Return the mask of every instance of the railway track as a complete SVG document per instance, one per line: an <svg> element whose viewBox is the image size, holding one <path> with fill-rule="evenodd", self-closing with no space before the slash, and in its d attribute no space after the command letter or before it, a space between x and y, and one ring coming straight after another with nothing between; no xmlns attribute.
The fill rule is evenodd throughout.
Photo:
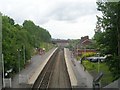
<svg viewBox="0 0 120 90"><path fill-rule="evenodd" d="M61 49L57 49L55 53L54 51L54 53L51 57L50 59L45 66L35 82L32 87L33 90L36 89L34 90L44 88L44 89L51 88L51 86L50 86L53 81L56 82L52 84L57 84L58 81L60 82L59 83L65 83L63 82L65 81L61 82L60 81L61 80L56 80L54 79L57 78L63 80L64 79L69 81L66 81L69 83L68 86L70 89L70 83L69 76L68 75L63 75L61 74L63 76L58 76L61 71L62 71L62 73L64 74L66 72L68 74L66 69L67 69L65 65L65 61L60 60L60 58L57 58L61 56L59 55L61 50ZM60 71L60 67L63 67L61 69L65 69L63 71L62 70ZM64 59L64 58L62 54L62 59ZM56 73L57 71L58 75L54 73ZM62 79L59 77L63 77L63 79ZM58 64L61 62L61 65ZM67 78L68 79L65 78L66 76ZM57 88L59 88L58 86Z"/></svg>

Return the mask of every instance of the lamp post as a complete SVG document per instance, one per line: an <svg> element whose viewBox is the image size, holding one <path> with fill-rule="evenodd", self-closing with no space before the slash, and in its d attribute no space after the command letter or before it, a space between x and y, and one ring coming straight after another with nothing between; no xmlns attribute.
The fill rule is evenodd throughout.
<svg viewBox="0 0 120 90"><path fill-rule="evenodd" d="M84 51L85 59L86 61L86 47L84 47Z"/></svg>
<svg viewBox="0 0 120 90"><path fill-rule="evenodd" d="M99 58L98 60L98 74L99 72Z"/></svg>
<svg viewBox="0 0 120 90"><path fill-rule="evenodd" d="M99 63L100 65L100 59L98 58L98 74L100 70L100 68ZM97 55L99 58L100 54L98 52Z"/></svg>
<svg viewBox="0 0 120 90"><path fill-rule="evenodd" d="M17 49L18 55L18 60L19 64L18 62L19 66L19 74L20 72L20 53L21 49Z"/></svg>
<svg viewBox="0 0 120 90"><path fill-rule="evenodd" d="M3 79L3 85L1 86L5 87L4 76L4 57L2 53L2 67Z"/></svg>
<svg viewBox="0 0 120 90"><path fill-rule="evenodd" d="M85 56L86 52L86 45L85 47L84 42L81 43L82 47L83 49L84 47L84 53L85 57L84 57L86 60L86 54Z"/></svg>
<svg viewBox="0 0 120 90"><path fill-rule="evenodd" d="M19 70L19 78L18 76L19 80L19 85L20 83L20 55L21 49L17 49L18 54L18 58Z"/></svg>
<svg viewBox="0 0 120 90"><path fill-rule="evenodd" d="M24 60L24 66L25 64L25 46L23 44L23 54L24 58L23 56Z"/></svg>
<svg viewBox="0 0 120 90"><path fill-rule="evenodd" d="M78 52L79 54L78 48L78 44L77 47L77 56L79 55Z"/></svg>

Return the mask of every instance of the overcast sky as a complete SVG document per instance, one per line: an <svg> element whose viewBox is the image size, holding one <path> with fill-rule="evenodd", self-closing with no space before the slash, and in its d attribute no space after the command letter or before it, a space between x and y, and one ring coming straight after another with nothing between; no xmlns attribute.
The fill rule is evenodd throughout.
<svg viewBox="0 0 120 90"><path fill-rule="evenodd" d="M22 24L24 20L31 20L36 24L48 30L52 36L52 38L54 38L59 39L57 38L64 39L79 39L83 36L89 35L90 37L91 38L92 38L94 34L94 30L97 19L96 18L96 14L97 16L99 12L96 9L97 5L96 4L96 0L0 0L0 11L4 14L9 16L14 19L16 23Z"/></svg>

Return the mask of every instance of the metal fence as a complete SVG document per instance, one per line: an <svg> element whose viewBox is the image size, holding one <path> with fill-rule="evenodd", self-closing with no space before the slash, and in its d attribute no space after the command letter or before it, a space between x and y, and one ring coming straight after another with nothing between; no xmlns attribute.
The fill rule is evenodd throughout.
<svg viewBox="0 0 120 90"><path fill-rule="evenodd" d="M11 78L4 78L3 83L3 87L11 88L12 84L11 86Z"/></svg>

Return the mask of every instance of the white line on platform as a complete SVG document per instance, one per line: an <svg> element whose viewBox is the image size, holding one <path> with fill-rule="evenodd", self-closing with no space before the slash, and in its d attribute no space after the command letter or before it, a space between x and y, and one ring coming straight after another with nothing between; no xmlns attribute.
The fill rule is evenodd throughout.
<svg viewBox="0 0 120 90"><path fill-rule="evenodd" d="M45 61L44 59L44 63L43 61L36 70L34 74L32 76L28 81L28 84L34 84L34 83L39 75L43 69L44 67L47 63L50 58L57 49L57 47L49 56Z"/></svg>
<svg viewBox="0 0 120 90"><path fill-rule="evenodd" d="M65 48L64 49L64 54L67 67L68 74L69 74L71 85L72 87L77 86L77 79L73 71L71 64L72 64L71 59L70 61L67 55L67 50L69 49Z"/></svg>

